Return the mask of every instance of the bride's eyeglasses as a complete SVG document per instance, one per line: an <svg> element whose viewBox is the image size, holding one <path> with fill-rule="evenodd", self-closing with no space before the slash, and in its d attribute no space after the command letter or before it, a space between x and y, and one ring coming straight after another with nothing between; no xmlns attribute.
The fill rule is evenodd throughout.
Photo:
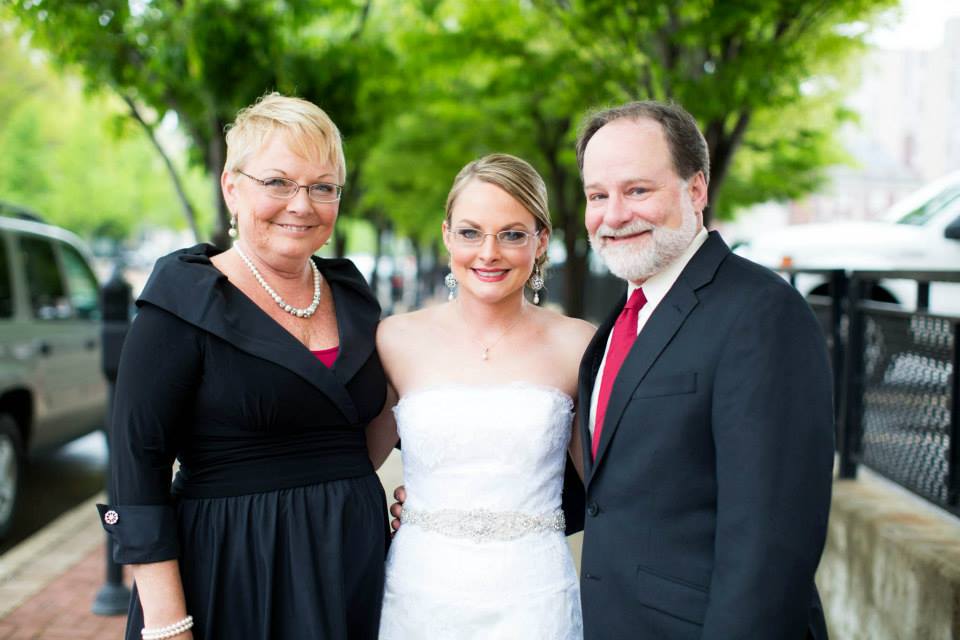
<svg viewBox="0 0 960 640"><path fill-rule="evenodd" d="M459 227L450 231L454 241L458 244L464 246L478 246L482 245L487 236L494 236L501 247L518 248L526 246L531 238L539 236L540 231L532 232L519 229L507 229L494 233L485 233L477 229L469 227Z"/></svg>

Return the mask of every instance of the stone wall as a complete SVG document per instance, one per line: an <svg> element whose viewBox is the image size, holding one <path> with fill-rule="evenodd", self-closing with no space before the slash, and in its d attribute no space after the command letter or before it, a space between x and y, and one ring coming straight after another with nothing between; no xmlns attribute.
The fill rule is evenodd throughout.
<svg viewBox="0 0 960 640"><path fill-rule="evenodd" d="M946 640L960 637L960 520L862 469L858 480L839 480L835 482L827 543L817 577L832 640Z"/></svg>

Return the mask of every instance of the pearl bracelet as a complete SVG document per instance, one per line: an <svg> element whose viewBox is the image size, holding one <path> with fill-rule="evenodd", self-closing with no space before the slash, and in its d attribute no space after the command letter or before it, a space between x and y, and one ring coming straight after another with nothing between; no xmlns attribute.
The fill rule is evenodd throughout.
<svg viewBox="0 0 960 640"><path fill-rule="evenodd" d="M143 640L163 640L168 638L172 638L187 631L193 627L193 617L190 614L181 620L166 626L152 629L142 628L141 633Z"/></svg>

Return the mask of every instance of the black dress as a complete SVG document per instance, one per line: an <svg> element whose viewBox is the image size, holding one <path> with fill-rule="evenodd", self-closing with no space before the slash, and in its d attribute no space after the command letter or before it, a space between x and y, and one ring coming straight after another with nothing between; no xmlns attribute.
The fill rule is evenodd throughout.
<svg viewBox="0 0 960 640"><path fill-rule="evenodd" d="M194 616L196 640L367 639L377 636L383 585L384 559L389 538L385 496L367 455L363 428L384 407L386 382L373 342L380 310L358 270L347 260L314 259L332 289L340 338L340 356L330 369L234 286L209 262L216 248L200 245L161 258L137 303L140 309L124 345L117 384L112 436L114 505L99 507L105 527L115 542L114 556L119 563L148 563L178 558L189 613ZM139 638L144 619L136 591L130 606L126 638ZM171 466L176 457L181 465L171 487Z"/></svg>

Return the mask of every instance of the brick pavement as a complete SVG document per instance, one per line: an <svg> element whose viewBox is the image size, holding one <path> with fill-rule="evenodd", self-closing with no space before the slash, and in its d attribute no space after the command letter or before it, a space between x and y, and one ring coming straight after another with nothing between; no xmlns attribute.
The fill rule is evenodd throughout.
<svg viewBox="0 0 960 640"><path fill-rule="evenodd" d="M100 544L74 565L0 620L0 640L48 639L53 640L70 638L76 640L122 638L125 625L125 616L96 616L90 610L93 600L104 579L104 545Z"/></svg>
<svg viewBox="0 0 960 640"><path fill-rule="evenodd" d="M105 536L99 523L94 504L105 499L102 493L80 504L21 543L0 556L0 640L52 639L71 638L81 640L96 638L111 639L122 638L126 616L103 617L92 614L90 610L96 594L105 579Z"/></svg>

